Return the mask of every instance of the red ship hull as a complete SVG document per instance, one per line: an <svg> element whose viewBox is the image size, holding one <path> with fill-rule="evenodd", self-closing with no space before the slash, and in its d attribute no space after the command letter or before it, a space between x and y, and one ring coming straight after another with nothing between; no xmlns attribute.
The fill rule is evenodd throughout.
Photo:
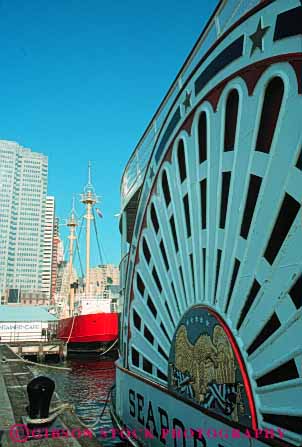
<svg viewBox="0 0 302 447"><path fill-rule="evenodd" d="M57 335L59 339L65 341L69 340L70 343L82 343L86 345L90 343L94 344L96 343L105 344L109 342L114 342L118 336L118 313L97 313L93 314L81 315L60 320L58 326L58 331Z"/></svg>

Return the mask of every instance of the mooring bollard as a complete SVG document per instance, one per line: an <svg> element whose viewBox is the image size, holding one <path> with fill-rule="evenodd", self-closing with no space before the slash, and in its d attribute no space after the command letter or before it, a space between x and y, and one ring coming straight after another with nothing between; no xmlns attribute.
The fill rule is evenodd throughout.
<svg viewBox="0 0 302 447"><path fill-rule="evenodd" d="M51 379L44 376L40 376L33 379L27 386L27 390L29 402L28 412L30 419L41 419L48 418L49 412L50 403L55 387L55 382Z"/></svg>

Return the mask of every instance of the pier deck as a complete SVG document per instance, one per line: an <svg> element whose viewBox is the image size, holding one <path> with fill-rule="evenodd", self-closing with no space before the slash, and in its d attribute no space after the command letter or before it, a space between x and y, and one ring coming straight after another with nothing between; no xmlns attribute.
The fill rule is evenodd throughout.
<svg viewBox="0 0 302 447"><path fill-rule="evenodd" d="M59 340L54 340L50 341L44 340L42 341L11 341L8 343L11 348L16 354L24 356L36 356L38 360L44 361L45 356L56 355L63 359L67 356L67 348L65 343ZM0 346L2 345L0 342Z"/></svg>
<svg viewBox="0 0 302 447"><path fill-rule="evenodd" d="M0 447L15 447L18 441L14 441L9 434L11 427L15 424L23 424L22 416L26 416L26 408L28 401L26 387L29 381L34 377L29 367L19 361L15 362L13 361L3 362L2 358L11 359L18 359L15 354L7 345L0 345L0 394L1 398L0 413ZM102 445L96 438L82 437L79 438L62 436L58 438L48 438L36 440L28 440L25 446L32 447L101 447ZM80 429L83 433L84 429L80 424L79 420L76 415L67 411L58 418L64 429L70 432L74 429ZM55 407L61 403L58 395L54 393L50 407Z"/></svg>

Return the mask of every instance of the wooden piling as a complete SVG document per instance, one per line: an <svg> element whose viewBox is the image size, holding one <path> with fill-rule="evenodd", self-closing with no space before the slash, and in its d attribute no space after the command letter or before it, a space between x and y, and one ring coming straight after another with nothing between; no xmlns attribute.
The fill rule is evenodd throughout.
<svg viewBox="0 0 302 447"><path fill-rule="evenodd" d="M59 349L59 355L60 361L64 361L67 356L67 344L61 343Z"/></svg>
<svg viewBox="0 0 302 447"><path fill-rule="evenodd" d="M67 347L65 343L60 340L54 340L50 341L46 340L44 341L16 341L9 344L12 350L19 355L24 357L31 356L36 357L38 361L42 362L45 360L45 356L57 356L61 360L65 360L67 351Z"/></svg>

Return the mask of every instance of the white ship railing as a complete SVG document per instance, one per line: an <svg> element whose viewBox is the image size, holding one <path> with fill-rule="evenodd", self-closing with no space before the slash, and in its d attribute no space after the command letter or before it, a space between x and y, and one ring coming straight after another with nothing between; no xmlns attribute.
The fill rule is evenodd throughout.
<svg viewBox="0 0 302 447"><path fill-rule="evenodd" d="M218 3L215 13L198 40L190 55L183 66L145 132L135 149L127 164L122 177L121 186L121 208L124 209L130 199L140 186L142 184L148 161L155 143L156 138L162 126L164 120L174 100L191 73L198 62L221 35L246 12L258 4L260 0L223 0Z"/></svg>
<svg viewBox="0 0 302 447"><path fill-rule="evenodd" d="M129 255L128 251L122 258L119 265L120 277L120 297L119 302L120 306L119 308L122 312L124 301L125 303L124 297L125 299L125 292L127 275L127 271Z"/></svg>
<svg viewBox="0 0 302 447"><path fill-rule="evenodd" d="M127 270L128 260L129 256L129 252L127 252L123 257L120 262L119 266L120 276L120 284L121 290L123 293L124 287L125 289Z"/></svg>

